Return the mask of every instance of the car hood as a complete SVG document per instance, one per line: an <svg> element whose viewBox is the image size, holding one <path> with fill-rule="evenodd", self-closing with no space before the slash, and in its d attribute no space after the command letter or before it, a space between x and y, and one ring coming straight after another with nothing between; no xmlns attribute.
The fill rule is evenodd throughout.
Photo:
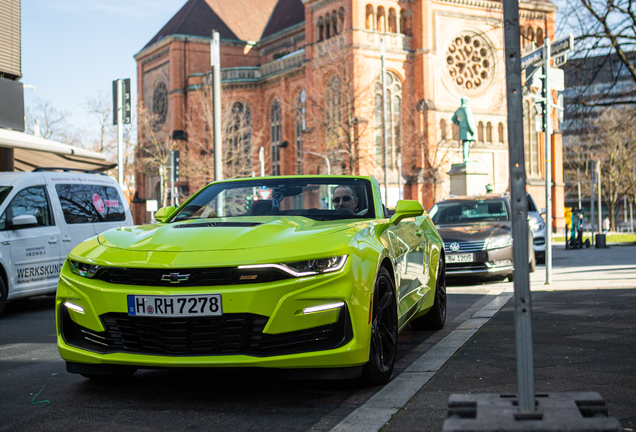
<svg viewBox="0 0 636 432"><path fill-rule="evenodd" d="M126 227L109 230L97 237L102 246L137 251L177 252L216 251L250 249L312 241L323 236L346 229L365 222L359 220L353 221L344 221L340 220L323 222L301 217L280 218L276 217L247 217L243 218L219 219L203 219L165 224L157 224Z"/></svg>
<svg viewBox="0 0 636 432"><path fill-rule="evenodd" d="M461 242L474 241L480 241L489 239L489 238L512 233L512 230L509 222L498 222L494 223L487 223L456 225L438 225L437 228L441 236L446 243L453 241Z"/></svg>

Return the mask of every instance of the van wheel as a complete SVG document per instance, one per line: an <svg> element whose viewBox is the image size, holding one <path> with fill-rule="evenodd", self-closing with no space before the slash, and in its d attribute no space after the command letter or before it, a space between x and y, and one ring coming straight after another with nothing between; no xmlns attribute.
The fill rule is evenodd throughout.
<svg viewBox="0 0 636 432"><path fill-rule="evenodd" d="M8 291L1 277L0 279L0 315L1 315L4 309L7 299Z"/></svg>

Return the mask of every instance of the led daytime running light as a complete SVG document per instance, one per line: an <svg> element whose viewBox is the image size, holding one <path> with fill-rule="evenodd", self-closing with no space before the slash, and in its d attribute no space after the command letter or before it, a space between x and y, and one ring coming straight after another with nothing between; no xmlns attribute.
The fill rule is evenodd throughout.
<svg viewBox="0 0 636 432"><path fill-rule="evenodd" d="M275 268L283 271L295 277L300 277L317 275L323 273L327 273L334 272L338 271L342 269L346 263L348 255L344 255L336 258L335 266L319 271L304 271L300 272L293 269L284 263L280 264L265 264L247 265L243 265L238 267L239 270L252 269Z"/></svg>
<svg viewBox="0 0 636 432"><path fill-rule="evenodd" d="M63 303L67 308L79 313L84 314L84 309L80 306L74 304L70 302L67 301Z"/></svg>
<svg viewBox="0 0 636 432"><path fill-rule="evenodd" d="M346 304L343 302L336 302L338 303L334 303L316 306L305 308L303 310L303 314L308 314L317 312L321 312L331 310L338 309L344 306Z"/></svg>

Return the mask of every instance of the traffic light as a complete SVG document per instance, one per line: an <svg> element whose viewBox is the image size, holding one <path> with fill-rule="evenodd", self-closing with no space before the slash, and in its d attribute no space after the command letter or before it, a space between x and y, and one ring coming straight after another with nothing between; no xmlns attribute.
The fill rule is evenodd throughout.
<svg viewBox="0 0 636 432"><path fill-rule="evenodd" d="M173 180L174 182L178 182L180 177L180 152L177 150L173 151L172 150L172 155L173 161L172 159L173 173Z"/></svg>

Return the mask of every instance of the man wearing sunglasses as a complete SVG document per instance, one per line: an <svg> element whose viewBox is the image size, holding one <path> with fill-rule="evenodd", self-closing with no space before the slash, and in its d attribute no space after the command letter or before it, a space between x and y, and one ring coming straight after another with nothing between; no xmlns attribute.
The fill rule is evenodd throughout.
<svg viewBox="0 0 636 432"><path fill-rule="evenodd" d="M349 210L354 213L358 203L358 199L355 192L352 187L346 185L342 185L337 187L334 191L332 201L335 209L345 208Z"/></svg>

